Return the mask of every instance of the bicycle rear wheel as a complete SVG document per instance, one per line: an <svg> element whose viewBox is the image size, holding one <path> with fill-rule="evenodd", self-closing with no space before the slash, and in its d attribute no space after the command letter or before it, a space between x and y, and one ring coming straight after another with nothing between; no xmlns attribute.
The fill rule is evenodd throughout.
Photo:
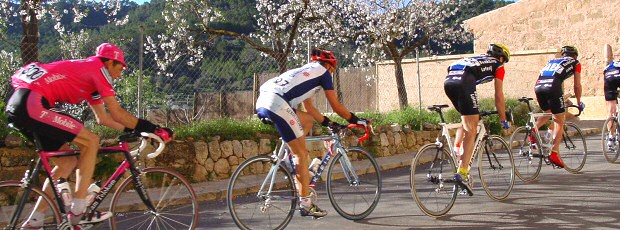
<svg viewBox="0 0 620 230"><path fill-rule="evenodd" d="M584 166L586 161L587 155L587 151L586 140L581 130L577 125L571 122L566 122L564 129L563 141L560 143L559 150L560 155L563 162L567 171L571 173L576 173L580 171Z"/></svg>
<svg viewBox="0 0 620 230"><path fill-rule="evenodd" d="M327 193L331 203L336 211L345 218L351 220L358 220L367 217L375 208L379 201L381 193L382 182L379 168L377 163L368 150L360 147L349 147L344 154L341 150L334 158L329 166L327 176ZM356 176L359 180L354 180Z"/></svg>
<svg viewBox="0 0 620 230"><path fill-rule="evenodd" d="M514 170L517 177L523 181L527 182L535 180L539 175L541 170L543 158L543 154L541 145L536 145L530 141L530 137L532 134L537 143L541 143L540 138L536 135L528 128L525 125L516 129L511 136L509 144L513 148L511 148L514 161Z"/></svg>
<svg viewBox="0 0 620 230"><path fill-rule="evenodd" d="M22 187L22 183L19 181L2 181L0 184L0 229L20 229L23 223L28 219L32 212L37 201L38 200L49 207L46 213L45 211L46 216L43 224L42 229L57 229L59 224L62 222L61 214L55 202L41 190L33 187L27 188ZM23 199L25 202L21 210L15 221L15 225L11 226L10 223L12 218L17 211L19 204Z"/></svg>
<svg viewBox="0 0 620 230"><path fill-rule="evenodd" d="M506 142L501 137L491 134L485 142L485 144L479 157L478 168L482 186L490 198L499 201L504 200L511 193L514 183L515 174L513 164L514 163L510 148Z"/></svg>
<svg viewBox="0 0 620 230"><path fill-rule="evenodd" d="M422 212L431 217L439 217L445 215L453 206L458 194L458 186L455 182L450 183L456 171L456 165L446 148L440 148L435 144L427 144L419 150L412 162L410 175L412 196Z"/></svg>
<svg viewBox="0 0 620 230"><path fill-rule="evenodd" d="M198 220L198 203L196 195L191 185L182 175L175 171L164 168L145 168L140 175L140 181L143 185L147 196L155 209L152 209L145 204L138 194L133 178L129 177L124 180L115 192L110 205L110 209L114 216L109 219L110 229L196 229Z"/></svg>
<svg viewBox="0 0 620 230"><path fill-rule="evenodd" d="M602 138L601 136L602 144L602 150L606 160L611 163L614 163L618 159L620 151L619 150L619 145L618 134L619 126L618 121L616 117L611 117L606 120L603 126L602 131Z"/></svg>
<svg viewBox="0 0 620 230"><path fill-rule="evenodd" d="M298 207L298 197L292 174L282 165L276 165L274 159L270 156L256 156L245 160L235 171L231 177L228 185L227 198L227 204L232 217L236 225L241 229L284 229L290 221ZM270 185L274 186L269 194Z"/></svg>

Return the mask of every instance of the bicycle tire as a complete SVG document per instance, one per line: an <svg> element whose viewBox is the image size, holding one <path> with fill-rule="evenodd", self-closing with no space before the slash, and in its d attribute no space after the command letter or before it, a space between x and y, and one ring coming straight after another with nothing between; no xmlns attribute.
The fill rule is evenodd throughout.
<svg viewBox="0 0 620 230"><path fill-rule="evenodd" d="M575 124L571 122L566 122L564 127L564 131L563 140L560 144L559 149L560 156L565 166L564 169L569 172L575 174L582 170L585 164L587 157L587 145L586 140L580 128Z"/></svg>
<svg viewBox="0 0 620 230"><path fill-rule="evenodd" d="M274 165L274 159L270 156L255 156L244 161L233 173L229 181L227 195L227 204L231 215L236 225L241 229L284 229L289 223L294 215L295 210L297 210L299 197L297 193L293 177L287 168L283 165ZM275 176L276 183L271 193L268 197L264 194L258 194L260 186L267 178L267 172L275 168L276 171ZM266 183L265 190L269 190L269 183ZM268 191L261 191L265 193Z"/></svg>
<svg viewBox="0 0 620 230"><path fill-rule="evenodd" d="M145 168L140 175L140 181L145 187L146 192L156 210L150 210L144 203L137 192L133 178L129 177L123 181L113 195L109 210L114 214L109 220L110 229L196 229L198 222L198 201L195 193L191 185L182 175L175 171L164 168Z"/></svg>
<svg viewBox="0 0 620 230"><path fill-rule="evenodd" d="M511 192L514 184L515 175L514 170L514 162L510 147L508 145L502 137L495 135L490 135L485 141L481 154L478 157L478 170L481 182L481 184L488 196L494 200L499 201L506 199Z"/></svg>
<svg viewBox="0 0 620 230"><path fill-rule="evenodd" d="M346 151L346 158L340 150L334 158L328 168L326 184L327 186L327 194L332 205L336 211L343 217L350 220L359 220L364 218L373 212L379 201L382 187L382 180L378 164L367 149L357 147L349 147ZM360 181L353 181L352 175L346 175L344 172L355 173Z"/></svg>
<svg viewBox="0 0 620 230"><path fill-rule="evenodd" d="M450 183L449 186L443 186L444 178L452 178L455 173L457 168L447 148L441 148L435 144L428 144L420 148L413 160L411 166L410 180L412 197L422 212L431 217L440 217L448 213L453 206L459 191L457 183ZM444 169L448 172L443 172Z"/></svg>
<svg viewBox="0 0 620 230"><path fill-rule="evenodd" d="M619 147L618 133L619 127L618 121L616 117L609 117L605 122L602 129L602 133L601 137L602 143L602 151L606 160L611 163L614 163L618 158L620 154ZM610 136L610 134L612 130L616 133ZM611 141L608 137L612 136Z"/></svg>
<svg viewBox="0 0 620 230"><path fill-rule="evenodd" d="M518 178L525 182L529 182L538 178L542 167L543 157L542 147L539 145L534 150L532 144L527 136L532 135L532 131L526 128L526 126L523 126L516 129L511 136L509 146L516 146L511 148L514 162L513 164L515 173ZM534 135L537 143L542 143L538 135Z"/></svg>
<svg viewBox="0 0 620 230"><path fill-rule="evenodd" d="M5 230L20 229L21 225L27 220L31 213L35 204L40 197L45 204L50 208L52 215L46 215L44 222L43 229L58 229L63 220L59 208L52 198L51 198L40 189L32 187L22 187L23 183L19 181L2 181L0 184L0 229ZM16 211L18 205L26 191L28 188L30 191L26 200L27 202L23 208L15 226L9 226L10 219Z"/></svg>

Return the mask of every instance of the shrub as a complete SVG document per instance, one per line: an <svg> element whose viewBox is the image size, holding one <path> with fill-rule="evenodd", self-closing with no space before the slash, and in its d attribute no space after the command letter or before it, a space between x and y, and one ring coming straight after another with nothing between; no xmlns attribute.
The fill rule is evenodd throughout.
<svg viewBox="0 0 620 230"><path fill-rule="evenodd" d="M277 135L276 129L272 126L264 124L257 119L251 119L238 121L228 118L221 118L212 120L199 122L181 126L174 128L175 134L178 139L196 138L197 139L206 139L206 137L219 136L223 139L251 139L256 138L257 134L272 134Z"/></svg>

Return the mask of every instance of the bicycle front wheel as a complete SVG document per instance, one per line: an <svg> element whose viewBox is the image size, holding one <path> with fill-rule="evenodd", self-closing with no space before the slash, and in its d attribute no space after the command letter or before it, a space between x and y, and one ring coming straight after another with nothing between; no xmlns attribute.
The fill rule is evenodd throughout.
<svg viewBox="0 0 620 230"><path fill-rule="evenodd" d="M620 151L619 150L619 145L618 134L619 126L618 121L616 117L611 117L606 120L602 129L602 138L601 136L602 144L602 148L605 158L608 162L613 163L618 159Z"/></svg>
<svg viewBox="0 0 620 230"><path fill-rule="evenodd" d="M198 203L196 195L191 185L182 175L175 171L164 168L148 168L143 170L139 176L141 184L145 187L143 191L152 204L152 207L147 206L140 196L133 178L129 177L124 180L115 192L110 205L110 210L114 215L109 221L111 229L196 229L198 220Z"/></svg>
<svg viewBox="0 0 620 230"><path fill-rule="evenodd" d="M420 149L413 160L411 167L411 190L412 196L422 212L431 217L439 217L445 215L453 206L458 193L458 185L451 181L456 172L456 165L447 149L438 147L436 144L427 144Z"/></svg>
<svg viewBox="0 0 620 230"><path fill-rule="evenodd" d="M40 199L40 205L44 205L48 207L46 213L45 211L46 216L43 223L42 229L57 229L62 220L60 212L54 201L39 189L34 187L28 188L21 187L23 184L19 181L4 181L0 183L0 229L4 230L13 229L19 229L29 217L33 211L36 203ZM22 204L22 209L18 208L21 202ZM11 221L15 215L13 223Z"/></svg>
<svg viewBox="0 0 620 230"><path fill-rule="evenodd" d="M487 138L485 145L479 157L478 168L482 186L490 198L499 201L504 200L511 193L514 183L515 173L514 175L513 158L509 146L500 136L492 135Z"/></svg>
<svg viewBox="0 0 620 230"><path fill-rule="evenodd" d="M236 225L241 229L284 229L288 224L293 216L298 204L298 197L293 178L291 174L284 165L277 165L272 157L268 156L256 156L245 160L235 171L231 177L228 185L227 198L227 203L229 210Z"/></svg>
<svg viewBox="0 0 620 230"><path fill-rule="evenodd" d="M516 129L511 136L509 146L513 146L512 151L514 162L514 170L517 177L523 181L527 182L535 180L539 175L541 170L543 158L543 154L541 146L533 143L529 140L535 139L537 143L541 143L540 139L530 129L525 126L523 126Z"/></svg>
<svg viewBox="0 0 620 230"><path fill-rule="evenodd" d="M587 155L587 151L586 140L580 128L577 127L577 125L571 122L566 122L564 129L564 133L563 140L560 144L559 148L559 153L567 171L571 173L577 173L582 170L585 164Z"/></svg>
<svg viewBox="0 0 620 230"><path fill-rule="evenodd" d="M349 147L344 154L341 150L333 159L328 169L327 180L327 193L331 203L336 211L345 218L351 220L358 220L367 217L375 208L378 203L381 194L382 182L380 171L377 163L368 150L360 147Z"/></svg>

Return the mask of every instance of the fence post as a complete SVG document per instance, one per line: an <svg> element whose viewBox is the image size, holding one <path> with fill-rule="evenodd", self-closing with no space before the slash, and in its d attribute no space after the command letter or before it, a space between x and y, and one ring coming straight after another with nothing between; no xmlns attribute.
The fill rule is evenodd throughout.
<svg viewBox="0 0 620 230"><path fill-rule="evenodd" d="M421 111L422 109L421 86L420 70L419 59L419 48L416 47L416 58L417 70L418 86L419 104L419 110Z"/></svg>
<svg viewBox="0 0 620 230"><path fill-rule="evenodd" d="M258 76L255 72L253 75L253 97L252 106L251 110L254 111L256 106L257 96L258 98L259 82Z"/></svg>
<svg viewBox="0 0 620 230"><path fill-rule="evenodd" d="M139 57L139 70L138 77L137 98L137 103L138 117L143 117L143 110L142 105L143 101L142 96L142 90L143 84L142 86L143 70L143 57L144 35L144 26L140 24L140 36Z"/></svg>

